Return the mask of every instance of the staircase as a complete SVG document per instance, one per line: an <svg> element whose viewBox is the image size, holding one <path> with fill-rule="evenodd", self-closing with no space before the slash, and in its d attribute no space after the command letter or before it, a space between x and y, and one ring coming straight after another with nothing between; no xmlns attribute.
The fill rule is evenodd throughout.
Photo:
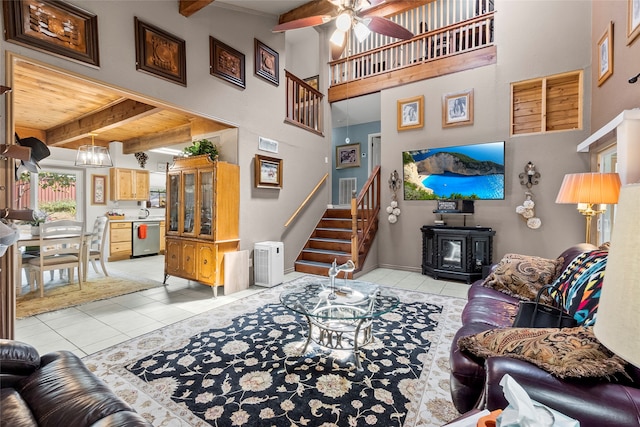
<svg viewBox="0 0 640 427"><path fill-rule="evenodd" d="M362 266L365 260L378 228L378 215L380 208L380 167L378 166L366 182L357 198L352 198L350 209L331 208L326 210L298 257L294 265L295 271L324 276L328 276L329 269L334 259L339 266L351 259L357 265L354 273L362 270ZM353 273L349 275L350 279Z"/></svg>
<svg viewBox="0 0 640 427"><path fill-rule="evenodd" d="M350 209L327 209L295 262L295 271L324 276L328 276L328 270L335 259L338 265L342 264L351 259L351 234L352 222Z"/></svg>

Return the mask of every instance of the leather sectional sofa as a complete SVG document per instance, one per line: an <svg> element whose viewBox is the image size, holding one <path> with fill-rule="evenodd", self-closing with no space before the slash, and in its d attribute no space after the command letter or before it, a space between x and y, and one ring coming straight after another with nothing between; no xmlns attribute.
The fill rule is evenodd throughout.
<svg viewBox="0 0 640 427"><path fill-rule="evenodd" d="M147 421L116 395L97 377L92 373L76 355L67 351L49 353L41 357L32 345L17 341L0 339L0 425L5 426L43 426L106 427L110 426L127 427L152 426Z"/></svg>
<svg viewBox="0 0 640 427"><path fill-rule="evenodd" d="M492 329L511 327L518 309L519 299L488 287L482 286L483 280L478 280L469 287L467 304L462 314L462 327L457 331L450 353L450 383L452 400L458 411L464 413L474 408L503 409L508 405L499 382L507 373L523 386L532 399L544 404L580 421L582 427L599 426L640 426L640 370L628 364L627 377L623 375L608 379L598 378L561 379L526 361L502 356L483 359L461 350L457 346L459 338L473 335ZM595 245L579 244L569 248L560 255L564 260L562 270L566 269L574 258L587 251L596 250Z"/></svg>

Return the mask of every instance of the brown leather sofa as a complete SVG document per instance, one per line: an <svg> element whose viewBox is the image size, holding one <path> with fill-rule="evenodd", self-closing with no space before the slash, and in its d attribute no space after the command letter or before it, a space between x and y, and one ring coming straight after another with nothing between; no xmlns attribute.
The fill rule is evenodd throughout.
<svg viewBox="0 0 640 427"><path fill-rule="evenodd" d="M152 426L147 421L116 395L97 377L92 373L77 356L68 351L59 351L40 356L33 346L17 341L0 339L0 425L16 427L41 426L105 427L112 426L125 427Z"/></svg>
<svg viewBox="0 0 640 427"><path fill-rule="evenodd" d="M511 327L518 307L518 299L482 285L480 280L472 284L468 292L468 301L462 313L462 326L457 332L450 351L450 382L452 401L461 414L474 408L503 409L508 406L499 383L504 374L508 373L528 392L531 398L580 421L582 427L597 426L640 426L640 370L630 366L628 372L630 379L616 378L609 381L597 379L562 380L528 362L504 357L478 358L458 348L456 344L460 337L476 334L490 329ZM564 257L563 271L579 254L597 247L584 243L570 247L559 256Z"/></svg>

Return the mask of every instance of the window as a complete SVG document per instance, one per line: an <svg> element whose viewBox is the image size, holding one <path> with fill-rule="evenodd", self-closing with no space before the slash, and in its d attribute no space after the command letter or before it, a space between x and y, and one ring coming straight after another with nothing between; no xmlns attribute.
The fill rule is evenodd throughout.
<svg viewBox="0 0 640 427"><path fill-rule="evenodd" d="M77 204L81 194L82 172L68 171L49 169L42 169L35 173L25 172L20 175L16 181L15 193L16 207L23 210L28 208L45 212L50 220L69 219L78 220L82 218L82 205ZM80 206L80 212L77 211Z"/></svg>
<svg viewBox="0 0 640 427"><path fill-rule="evenodd" d="M515 135L570 130L582 129L583 94L582 89L582 70L555 75L511 84L511 135Z"/></svg>

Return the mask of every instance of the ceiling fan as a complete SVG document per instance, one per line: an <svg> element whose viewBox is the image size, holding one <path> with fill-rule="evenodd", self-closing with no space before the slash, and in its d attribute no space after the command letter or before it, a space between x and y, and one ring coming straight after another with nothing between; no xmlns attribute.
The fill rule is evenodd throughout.
<svg viewBox="0 0 640 427"><path fill-rule="evenodd" d="M368 12L373 6L377 6L383 3L391 3L397 0L330 0L335 6L335 11L330 14L314 15L296 19L280 24L273 28L273 32L282 32L295 29L318 26L326 23L334 19L336 20L336 29L331 37L331 53L334 60L340 57L346 46L348 32L352 29L359 42L365 40L371 32L374 32L391 37L404 40L410 39L414 36L410 31L388 19L379 16L369 15Z"/></svg>

